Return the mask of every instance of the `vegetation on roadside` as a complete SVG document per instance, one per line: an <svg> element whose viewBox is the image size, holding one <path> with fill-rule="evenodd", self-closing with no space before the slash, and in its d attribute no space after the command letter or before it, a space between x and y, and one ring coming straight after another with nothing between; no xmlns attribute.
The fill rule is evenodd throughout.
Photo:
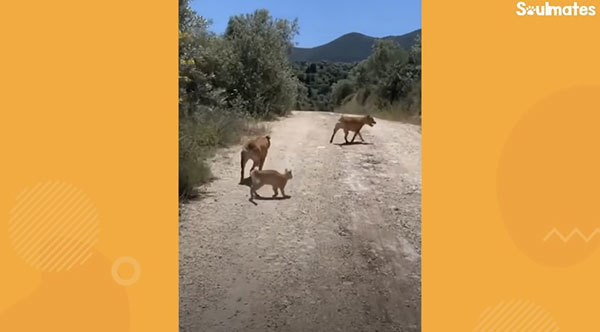
<svg viewBox="0 0 600 332"><path fill-rule="evenodd" d="M296 107L303 110L326 111L333 111L334 104L332 98L332 86L337 82L347 79L351 69L357 64L353 63L331 63L324 60L319 62L297 62L293 64L294 72L298 79L303 85L298 93L298 98L296 102Z"/></svg>
<svg viewBox="0 0 600 332"><path fill-rule="evenodd" d="M420 122L421 110L421 46L420 37L418 35L415 43L408 52L392 41L386 40L380 40L375 43L372 55L353 68L347 80L339 82L333 86L332 91L334 102L340 112L368 114L372 114L380 117L413 122Z"/></svg>
<svg viewBox="0 0 600 332"><path fill-rule="evenodd" d="M371 114L384 118L414 122L420 122L421 108L421 47L420 36L417 36L412 46L408 51L404 49L392 39L381 39L375 41L371 55L366 59L357 63L330 63L323 61L310 63L304 62L298 62L294 64L294 70L298 79L305 85L299 91L297 105L299 109L325 111L336 111L346 113Z"/></svg>
<svg viewBox="0 0 600 332"><path fill-rule="evenodd" d="M256 119L269 119L279 115L285 115L295 104L301 86L294 74L288 58L293 38L298 32L297 22L272 18L266 10L258 10L250 14L231 17L224 35L218 36L208 30L210 22L190 8L190 0L179 0L179 170L179 195L189 195L194 187L210 179L210 169L206 162L217 148L238 142L241 136L248 134L257 134L263 127L255 126Z"/></svg>

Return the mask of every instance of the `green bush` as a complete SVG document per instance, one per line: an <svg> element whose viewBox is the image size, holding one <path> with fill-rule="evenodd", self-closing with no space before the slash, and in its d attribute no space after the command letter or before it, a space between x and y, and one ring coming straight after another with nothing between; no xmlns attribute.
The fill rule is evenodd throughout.
<svg viewBox="0 0 600 332"><path fill-rule="evenodd" d="M350 71L355 65L355 63L333 63L322 61L317 63L297 62L293 64L294 73L302 85L306 88L298 91L296 107L305 110L320 110L329 111L333 110L334 102L332 98L334 86L335 83L348 77Z"/></svg>
<svg viewBox="0 0 600 332"><path fill-rule="evenodd" d="M354 83L350 80L346 79L343 79L333 84L331 98L334 105L340 105L345 98L353 93L355 89Z"/></svg>
<svg viewBox="0 0 600 332"><path fill-rule="evenodd" d="M222 58L223 64L220 76L227 93L227 101L232 98L240 97L244 102L245 111L253 115L261 116L274 114L279 115L285 115L295 103L297 94L297 87L300 83L294 75L288 60L288 51L292 46L292 39L298 32L297 22L271 18L267 10L258 10L251 14L235 16L230 19L224 37L225 43L229 46L229 50Z"/></svg>
<svg viewBox="0 0 600 332"><path fill-rule="evenodd" d="M324 110L329 111L342 105L341 109L350 109L350 113L367 112L403 113L395 118L403 118L421 114L420 108L421 58L420 36L416 37L415 43L410 50L405 50L392 40L387 39L377 40L374 45L372 54L366 59L358 63L331 63L324 61L314 63L298 62L293 65L295 75L307 89L297 89L298 95L296 102L296 107L306 110ZM354 104L347 107L342 107L350 102Z"/></svg>
<svg viewBox="0 0 600 332"><path fill-rule="evenodd" d="M305 91L294 75L287 58L292 38L297 32L297 23L272 18L266 10L259 10L251 14L231 17L225 36L216 36L208 31L209 21L196 13L189 7L189 0L180 0L179 53L180 80L179 99L179 193L184 196L189 195L196 186L209 180L211 176L207 161L214 153L217 148L237 143L243 135L265 134L265 126L257 125L256 119L268 119L285 114L297 103L297 94Z"/></svg>
<svg viewBox="0 0 600 332"><path fill-rule="evenodd" d="M370 57L356 65L351 71L347 81L341 81L336 84L331 98L335 104L340 106L339 111L351 113L367 113L391 119L415 122L419 122L421 113L421 51L420 36L417 36L416 43L408 52L402 49L391 40L382 40L375 43L373 52ZM347 98L349 94L353 98ZM349 92L352 86L352 93Z"/></svg>

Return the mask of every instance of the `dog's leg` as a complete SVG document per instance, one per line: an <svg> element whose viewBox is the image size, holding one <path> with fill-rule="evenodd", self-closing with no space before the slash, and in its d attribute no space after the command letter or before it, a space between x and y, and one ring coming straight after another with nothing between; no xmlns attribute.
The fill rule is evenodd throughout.
<svg viewBox="0 0 600 332"><path fill-rule="evenodd" d="M361 134L359 133L361 132L357 132L358 135L362 142L364 142L364 140Z"/></svg>
<svg viewBox="0 0 600 332"><path fill-rule="evenodd" d="M339 123L337 123L334 128L332 136L331 135L330 143L332 143L333 139L337 132L340 128Z"/></svg>
<svg viewBox="0 0 600 332"><path fill-rule="evenodd" d="M259 170L262 170L264 165L264 163L266 159L267 152L265 152L264 156L260 159L259 168Z"/></svg>
<svg viewBox="0 0 600 332"><path fill-rule="evenodd" d="M261 198L261 197L257 192L257 190L261 188L264 185L261 183L254 184L253 182L252 188L254 197Z"/></svg>

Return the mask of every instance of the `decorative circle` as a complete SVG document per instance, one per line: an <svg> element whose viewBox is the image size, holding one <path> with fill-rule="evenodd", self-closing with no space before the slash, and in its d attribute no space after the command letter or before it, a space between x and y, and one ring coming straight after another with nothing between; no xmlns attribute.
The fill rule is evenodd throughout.
<svg viewBox="0 0 600 332"><path fill-rule="evenodd" d="M9 212L9 219L8 232L10 241L14 250L26 263L41 271L50 272L68 271L77 264L81 265L92 256L92 247L98 242L99 228L98 216L94 205L83 192L72 185L61 181L47 181L25 189L16 197L15 204Z"/></svg>
<svg viewBox="0 0 600 332"><path fill-rule="evenodd" d="M111 271L113 278L117 283L123 286L128 286L133 284L139 280L141 273L141 267L139 263L134 258L130 257L121 257L114 261ZM122 278L118 273L118 270L121 265L126 263L130 263L134 270L133 275L127 279Z"/></svg>
<svg viewBox="0 0 600 332"><path fill-rule="evenodd" d="M600 185L600 161L597 157L598 144L600 137L598 126L600 122L600 86L579 86L560 91L542 100L521 118L510 134L499 162L497 183L499 208L505 225L511 237L519 249L535 261L550 266L568 266L584 259L596 250L600 244L600 219L597 208L597 192Z"/></svg>
<svg viewBox="0 0 600 332"><path fill-rule="evenodd" d="M551 314L539 305L530 301L522 299L517 300L503 301L496 305L486 308L481 314L477 324L473 332L498 331L525 332L534 331L555 332L559 331L558 323L553 319Z"/></svg>

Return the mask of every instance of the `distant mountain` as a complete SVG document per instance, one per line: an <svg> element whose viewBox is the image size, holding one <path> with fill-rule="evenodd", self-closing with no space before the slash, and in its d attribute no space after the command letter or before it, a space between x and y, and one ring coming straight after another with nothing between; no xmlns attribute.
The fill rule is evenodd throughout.
<svg viewBox="0 0 600 332"><path fill-rule="evenodd" d="M365 60L371 53L374 42L377 38L369 36L360 33L352 32L344 35L326 44L312 48L293 48L290 57L292 61L300 61L315 62L319 61L342 62L351 62ZM406 34L397 36L387 36L380 39L392 39L406 49L410 48L413 44L416 36L421 33L421 28Z"/></svg>

